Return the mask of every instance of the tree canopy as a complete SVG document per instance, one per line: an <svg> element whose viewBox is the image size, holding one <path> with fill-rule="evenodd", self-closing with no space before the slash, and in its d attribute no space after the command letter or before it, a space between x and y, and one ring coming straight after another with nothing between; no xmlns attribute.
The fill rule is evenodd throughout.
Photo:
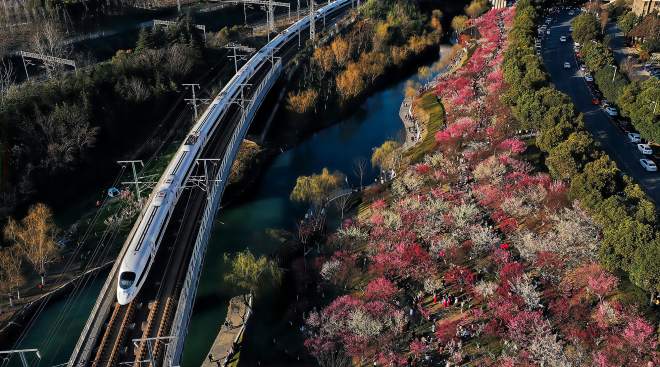
<svg viewBox="0 0 660 367"><path fill-rule="evenodd" d="M295 187L293 189L290 195L290 199L294 201L312 203L318 205L323 204L330 196L334 192L344 184L345 178L344 174L338 171L330 172L327 168L323 168L321 173L308 176L301 176L297 178Z"/></svg>
<svg viewBox="0 0 660 367"><path fill-rule="evenodd" d="M224 263L229 266L229 272L224 276L224 280L232 289L250 293L257 299L263 292L278 286L280 284L282 276L282 271L275 262L263 256L257 257L248 249L230 256L224 253Z"/></svg>
<svg viewBox="0 0 660 367"><path fill-rule="evenodd" d="M12 218L9 219L4 229L4 235L7 240L13 243L17 246L37 272L38 274L42 275L46 273L46 265L57 255L57 247L55 241L58 230L53 220L52 212L46 205L39 203L30 208L27 214L19 223Z"/></svg>
<svg viewBox="0 0 660 367"><path fill-rule="evenodd" d="M573 19L572 23L573 29L572 35L575 40L581 44L584 44L592 40L598 40L601 34L600 31L600 26L597 18L591 13L582 13Z"/></svg>

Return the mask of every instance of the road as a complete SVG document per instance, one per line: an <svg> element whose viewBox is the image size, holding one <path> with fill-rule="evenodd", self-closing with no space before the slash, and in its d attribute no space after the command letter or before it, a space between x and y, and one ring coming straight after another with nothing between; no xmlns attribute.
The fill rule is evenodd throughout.
<svg viewBox="0 0 660 367"><path fill-rule="evenodd" d="M639 159L643 157L638 151L635 144L629 143L624 132L617 127L604 111L591 103L592 97L585 81L577 67L571 38L562 43L559 39L561 35L569 35L570 22L573 17L564 12L556 16L550 28L551 33L544 42L542 55L544 63L556 88L570 96L577 110L584 114L585 126L602 148L617 164L624 173L633 178L656 204L660 204L660 172L646 172L639 163ZM572 67L568 71L563 68L564 62L570 62Z"/></svg>

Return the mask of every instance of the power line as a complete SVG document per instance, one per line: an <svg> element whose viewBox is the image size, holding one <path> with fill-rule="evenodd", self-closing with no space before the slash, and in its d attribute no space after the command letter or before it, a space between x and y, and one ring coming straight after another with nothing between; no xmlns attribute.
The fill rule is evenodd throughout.
<svg viewBox="0 0 660 367"><path fill-rule="evenodd" d="M235 67L235 72L238 73L238 60L246 60L249 55L255 52L254 48L246 46L232 42L231 42L224 46L224 48L233 50L233 55L228 55L229 58L233 59ZM237 51L241 51L246 54L238 54Z"/></svg>
<svg viewBox="0 0 660 367"><path fill-rule="evenodd" d="M200 84L196 83L189 83L187 84L182 84L183 86L187 88L191 88L192 92L192 98L184 99L186 101L191 105L193 106L194 110L194 118L196 122L198 119L198 105L205 104L203 103L207 103L211 100L207 99L200 99L196 97L196 93L195 90L200 88Z"/></svg>

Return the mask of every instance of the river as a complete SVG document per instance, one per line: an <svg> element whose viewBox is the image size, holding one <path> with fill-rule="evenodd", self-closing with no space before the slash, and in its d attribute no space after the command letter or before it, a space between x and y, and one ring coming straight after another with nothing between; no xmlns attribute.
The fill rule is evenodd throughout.
<svg viewBox="0 0 660 367"><path fill-rule="evenodd" d="M288 198L298 176L320 172L323 167L344 172L353 187L360 184L353 172L353 161L359 157L369 159L373 148L382 144L385 140L398 138L402 133L403 125L398 116L399 107L403 99L406 80L419 78L411 73L375 91L358 106L348 117L340 118L332 125L310 136L294 147L279 154L270 162L247 198L220 211L210 240L181 366L198 366L208 351L225 317L228 299L235 294L219 288L223 276L222 261L223 253L230 253L248 248L256 254L273 254L281 243L267 233L272 229L293 230L298 219L304 215L305 207L291 202ZM39 348L42 356L41 366L51 366L66 362L107 273L103 272L89 282L89 286L77 300L71 310L61 318L66 299L50 302L20 346L26 348ZM287 320L281 320L281 308L274 305L286 305L287 300L273 299L273 307L259 309L252 320L247 339L250 350L258 350L261 360L279 359L278 351L271 344L272 337L279 338L277 342L300 346L299 334L292 329ZM272 129L278 129L277 121L294 117L283 111L279 111ZM377 172L368 168L364 183L373 182ZM55 334L51 332L58 320L62 324Z"/></svg>

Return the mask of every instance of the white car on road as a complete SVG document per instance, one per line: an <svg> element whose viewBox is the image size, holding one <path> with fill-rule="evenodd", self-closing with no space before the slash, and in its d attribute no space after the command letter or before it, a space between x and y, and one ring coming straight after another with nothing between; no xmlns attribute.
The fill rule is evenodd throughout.
<svg viewBox="0 0 660 367"><path fill-rule="evenodd" d="M608 106L604 108L604 111L610 116L618 116L618 112L615 108Z"/></svg>
<svg viewBox="0 0 660 367"><path fill-rule="evenodd" d="M636 133L628 133L627 135L629 142L634 143L638 143L641 141L641 137L640 134Z"/></svg>
<svg viewBox="0 0 660 367"><path fill-rule="evenodd" d="M637 144L638 149L642 154L647 155L652 155L653 153L653 151L649 144Z"/></svg>
<svg viewBox="0 0 660 367"><path fill-rule="evenodd" d="M585 74L584 77L584 79L588 82L592 82L594 81L593 77L589 74Z"/></svg>
<svg viewBox="0 0 660 367"><path fill-rule="evenodd" d="M655 163L651 160L647 159L640 159L639 161L642 166L646 171L651 172L655 172L657 171L657 167Z"/></svg>
<svg viewBox="0 0 660 367"><path fill-rule="evenodd" d="M568 62L564 62L563 66L565 70L566 69L570 69L571 68L571 64Z"/></svg>
<svg viewBox="0 0 660 367"><path fill-rule="evenodd" d="M561 36L560 38L560 42L566 42L567 39L566 36Z"/></svg>

